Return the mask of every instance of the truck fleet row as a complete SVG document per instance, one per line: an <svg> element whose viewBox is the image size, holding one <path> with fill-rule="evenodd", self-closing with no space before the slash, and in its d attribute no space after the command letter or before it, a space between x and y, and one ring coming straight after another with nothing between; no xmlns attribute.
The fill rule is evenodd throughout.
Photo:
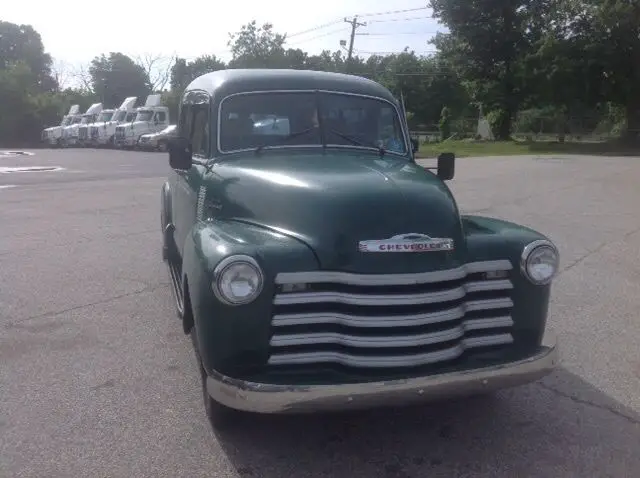
<svg viewBox="0 0 640 478"><path fill-rule="evenodd" d="M91 147L106 147L134 149L140 145L140 141L143 136L158 133L170 127L168 107L161 105L161 94L155 94L147 96L144 106L134 107L138 97L127 97L117 109L104 109L102 103L92 104L85 113L80 113L79 105L72 105L67 113L62 119L60 124L44 129L42 133L42 141L53 147L68 147L72 146Z"/></svg>

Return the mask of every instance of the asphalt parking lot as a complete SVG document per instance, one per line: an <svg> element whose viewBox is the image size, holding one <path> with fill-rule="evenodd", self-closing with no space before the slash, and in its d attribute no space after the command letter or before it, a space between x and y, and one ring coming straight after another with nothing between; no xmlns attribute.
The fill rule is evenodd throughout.
<svg viewBox="0 0 640 478"><path fill-rule="evenodd" d="M425 477L632 477L640 466L640 158L568 157L473 158L457 160L455 180L450 183L463 211L500 217L533 227L552 237L561 250L562 270L553 292L550 326L560 337L562 366L550 376L534 384L500 392L495 397L460 400L417 408L303 417L253 417L233 432L215 436L205 418L196 363L189 339L183 335L174 311L167 273L162 262L159 208L160 186L168 170L167 154L77 150L35 150L35 156L0 157L0 477L31 477L137 477L291 477L410 478ZM45 167L52 171L15 172L18 166Z"/></svg>

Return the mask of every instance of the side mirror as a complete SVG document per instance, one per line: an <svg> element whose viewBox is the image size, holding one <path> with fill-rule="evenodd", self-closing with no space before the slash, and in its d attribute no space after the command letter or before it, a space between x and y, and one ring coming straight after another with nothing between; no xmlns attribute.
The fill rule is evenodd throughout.
<svg viewBox="0 0 640 478"><path fill-rule="evenodd" d="M437 176L444 181L445 180L450 180L454 177L455 169L455 153L441 153L437 158Z"/></svg>
<svg viewBox="0 0 640 478"><path fill-rule="evenodd" d="M168 141L169 161L170 167L176 170L189 170L192 165L192 154L190 145L187 139L183 137L173 137Z"/></svg>
<svg viewBox="0 0 640 478"><path fill-rule="evenodd" d="M410 138L411 143L412 147L412 151L414 154L418 152L419 148L419 140L416 138Z"/></svg>

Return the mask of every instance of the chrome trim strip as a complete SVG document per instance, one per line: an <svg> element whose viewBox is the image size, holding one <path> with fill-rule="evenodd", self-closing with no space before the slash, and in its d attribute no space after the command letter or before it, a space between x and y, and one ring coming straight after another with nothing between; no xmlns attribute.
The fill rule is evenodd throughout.
<svg viewBox="0 0 640 478"><path fill-rule="evenodd" d="M469 263L455 269L427 272L403 274L360 274L332 271L314 271L278 273L275 280L277 285L295 283L337 283L351 285L406 285L437 282L460 279L469 274L483 272L507 271L514 268L509 260L488 261Z"/></svg>
<svg viewBox="0 0 640 478"><path fill-rule="evenodd" d="M463 317L465 313L475 311L508 308L513 307L513 300L506 298L486 299L466 302L459 306L447 310L430 313L392 316L361 316L357 315L319 312L315 313L283 314L275 315L272 320L272 326L277 327L296 325L329 324L337 324L349 327L364 327L368 328L387 327L404 327L425 325L449 321Z"/></svg>
<svg viewBox="0 0 640 478"><path fill-rule="evenodd" d="M352 367L373 368L420 366L458 358L467 349L512 343L513 339L512 334L498 334L489 336L475 337L462 339L459 343L449 348L440 351L415 354L407 354L391 356L360 356L347 353L327 351L317 352L308 352L276 354L271 355L268 361L268 365L315 364L323 362L336 363Z"/></svg>
<svg viewBox="0 0 640 478"><path fill-rule="evenodd" d="M238 380L212 370L206 381L208 393L215 401L234 409L259 413L310 413L329 410L344 411L377 407L406 405L497 390L533 382L553 371L558 361L558 352L555 337L548 331L542 345L535 353L524 359L493 366L447 373L393 380L350 384L306 385L277 385Z"/></svg>
<svg viewBox="0 0 640 478"><path fill-rule="evenodd" d="M282 305L306 303L338 303L356 305L407 305L422 304L452 301L462 298L468 293L481 291L504 290L510 290L513 286L509 280L489 280L471 282L444 291L409 294L356 294L336 292L318 292L288 293L276 295L273 301L274 305Z"/></svg>
<svg viewBox="0 0 640 478"><path fill-rule="evenodd" d="M488 329L513 326L513 319L508 316L473 320L468 320L457 326L449 329L430 333L415 334L399 336L388 335L380 336L359 336L339 333L325 332L281 335L274 335L269 344L273 347L280 347L302 345L313 345L336 344L353 347L387 348L394 347L414 347L439 343L459 339L468 331Z"/></svg>

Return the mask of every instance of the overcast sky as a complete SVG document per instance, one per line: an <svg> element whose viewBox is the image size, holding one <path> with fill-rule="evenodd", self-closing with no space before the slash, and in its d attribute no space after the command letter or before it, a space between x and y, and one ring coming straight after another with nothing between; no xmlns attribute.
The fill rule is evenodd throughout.
<svg viewBox="0 0 640 478"><path fill-rule="evenodd" d="M255 19L259 24L270 21L276 31L292 35L287 45L316 54L324 49L337 50L341 39L348 40L351 27L341 19L346 16L359 15L369 25L359 28L355 41L355 52L365 56L372 52L388 53L401 51L406 45L420 54L433 50L427 42L441 28L432 17L426 1L412 0L325 0L307 4L300 0L238 0L226 3L208 0L189 0L144 2L133 0L80 1L68 0L61 2L46 0L5 0L0 10L0 19L19 24L30 24L41 34L46 50L59 62L73 65L86 64L97 54L118 51L133 56L148 54L169 57L176 54L191 59L203 54L216 54L228 61L228 34L239 30L242 25ZM399 10L424 9L406 12ZM315 31L298 34L311 29Z"/></svg>

